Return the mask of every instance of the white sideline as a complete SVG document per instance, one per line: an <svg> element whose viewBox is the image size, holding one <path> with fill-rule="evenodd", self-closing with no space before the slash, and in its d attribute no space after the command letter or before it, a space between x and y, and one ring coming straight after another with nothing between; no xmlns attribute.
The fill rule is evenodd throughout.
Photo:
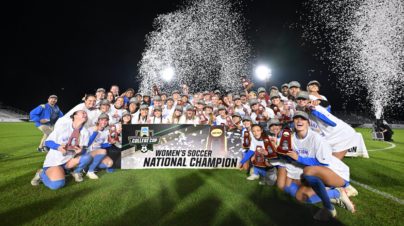
<svg viewBox="0 0 404 226"><path fill-rule="evenodd" d="M400 199L389 194L378 190L367 185L353 180L350 180L351 183L358 185L367 190L380 195L387 199L391 200L398 203L402 205L404 205L404 200Z"/></svg>
<svg viewBox="0 0 404 226"><path fill-rule="evenodd" d="M389 145L391 146L384 148L378 149L374 149L368 150L368 152L371 151L379 151L391 149L396 147L396 143L395 145L394 143L385 141L385 143L391 144Z"/></svg>

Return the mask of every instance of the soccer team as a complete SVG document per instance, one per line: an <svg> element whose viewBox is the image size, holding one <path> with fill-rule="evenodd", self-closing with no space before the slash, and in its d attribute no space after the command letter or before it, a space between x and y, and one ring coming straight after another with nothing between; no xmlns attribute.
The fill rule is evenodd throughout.
<svg viewBox="0 0 404 226"><path fill-rule="evenodd" d="M57 96L53 95L49 96L47 104L40 105L31 111L30 118L43 134L38 151L47 153L42 169L38 170L31 182L35 187L41 182L50 189L59 189L65 185L65 174L70 173L77 183L83 181L83 171L89 179L98 179L96 172L102 169L112 173L113 160L108 156L108 151L111 146L120 147L121 139L119 135L123 124L192 124L223 125L227 131L239 131L242 135L245 152L239 168L247 170L249 180L260 179L259 183L263 185L274 185L299 201L307 203L322 203L323 207L313 218L320 220L326 220L336 216L335 203L353 213L355 208L349 197L359 194L350 184L349 167L343 163L343 159L349 149L358 145L354 129L331 113L331 106L326 97L320 94L320 83L316 81L308 82L305 92L298 81L283 84L280 90L273 85L269 91L260 86L257 91L251 90L251 83L243 81L244 91L238 94L207 91L190 94L187 86L183 85L180 90L174 90L169 94L159 91L156 86L151 93L137 93L132 89L128 89L120 95L118 86L113 85L108 92L103 88L98 88L94 94L87 94L80 103L64 115L57 106ZM290 136L291 141L291 149L274 156L269 146L275 147L288 145L283 138Z"/></svg>

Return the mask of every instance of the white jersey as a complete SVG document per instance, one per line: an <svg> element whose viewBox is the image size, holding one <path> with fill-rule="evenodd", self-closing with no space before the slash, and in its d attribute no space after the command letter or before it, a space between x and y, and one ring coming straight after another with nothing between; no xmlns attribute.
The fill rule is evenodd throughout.
<svg viewBox="0 0 404 226"><path fill-rule="evenodd" d="M98 150L102 148L102 144L108 143L109 130L105 129L101 131L97 131L96 130L97 134L91 145L87 148L88 152L95 151L93 150ZM88 129L90 139L93 135L96 127L92 127Z"/></svg>
<svg viewBox="0 0 404 226"><path fill-rule="evenodd" d="M251 131L250 130L250 135L251 141L250 150L254 151L255 153L257 146L261 146L263 149L265 146L263 140L257 140L253 135ZM284 166L285 164L283 159L279 159L278 158L274 159L270 159L269 162L272 166ZM244 137L244 132L242 132L242 137ZM271 152L271 150L267 150L270 152Z"/></svg>
<svg viewBox="0 0 404 226"><path fill-rule="evenodd" d="M318 97L313 95L309 95L309 99L312 100L326 100L327 102L327 98L324 96L322 95L321 94L319 99Z"/></svg>
<svg viewBox="0 0 404 226"><path fill-rule="evenodd" d="M332 155L332 151L331 146L327 143L325 139L318 134L309 129L307 134L305 138L299 139L295 132L292 136L292 142L293 150L297 152L300 157L307 158L314 158L322 164L326 164L326 166L342 178L348 182L350 177L349 172L349 167L336 157ZM292 179L300 179L300 176L303 172L304 165L297 162L292 162L294 163L286 164L286 168L288 172L288 178L290 174Z"/></svg>
<svg viewBox="0 0 404 226"><path fill-rule="evenodd" d="M95 121L96 123L98 118L97 111L97 109L88 109L85 105L84 103L80 103L73 108L62 117L58 119L55 125L55 127L59 126L60 124L64 124L70 122L71 120L70 116L74 114L73 113L79 110L83 110L86 111L88 119L86 123L85 122L85 127L88 128L95 125Z"/></svg>
<svg viewBox="0 0 404 226"><path fill-rule="evenodd" d="M49 136L46 141L52 141L58 144L62 145L66 145L71 135L74 130L71 121L66 123L61 123L55 127L53 131ZM74 154L69 153L64 155L59 151L55 149L51 149L47 154L44 162L43 167L59 166L64 164L74 157ZM78 145L83 147L88 145L89 139L89 132L84 126L80 131L79 143Z"/></svg>
<svg viewBox="0 0 404 226"><path fill-rule="evenodd" d="M311 120L317 124L319 129L326 140L330 144L332 148L333 152L339 152L350 149L355 146L359 146L356 141L358 139L354 139L356 135L356 131L351 127L347 124L330 113L324 107L320 106L315 106L313 111L309 115ZM320 118L315 116L314 114L319 114L323 115L322 117L336 124L333 126L326 123Z"/></svg>

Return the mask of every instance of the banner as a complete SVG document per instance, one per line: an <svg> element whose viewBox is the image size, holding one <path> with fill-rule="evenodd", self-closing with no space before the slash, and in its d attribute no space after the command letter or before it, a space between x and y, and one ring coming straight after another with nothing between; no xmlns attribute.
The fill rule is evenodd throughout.
<svg viewBox="0 0 404 226"><path fill-rule="evenodd" d="M198 169L205 168L237 168L243 153L241 137L241 131L226 132L223 126L193 125L163 124L144 124L142 125L123 125L122 134L121 169L128 169L167 168L193 168Z"/></svg>

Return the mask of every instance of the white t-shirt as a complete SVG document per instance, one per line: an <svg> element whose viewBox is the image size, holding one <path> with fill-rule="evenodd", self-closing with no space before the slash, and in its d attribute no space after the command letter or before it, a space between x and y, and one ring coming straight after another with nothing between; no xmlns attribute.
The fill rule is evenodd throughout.
<svg viewBox="0 0 404 226"><path fill-rule="evenodd" d="M297 152L299 156L306 158L314 158L318 161L323 164L327 164L326 168L327 167L348 182L350 177L349 172L349 167L336 157L332 155L332 150L330 146L323 137L309 129L307 134L305 138L301 139L297 138L296 133L292 135L292 144L293 150ZM304 165L297 162L293 162L286 165L287 173L292 179L300 179L300 176L303 172Z"/></svg>
<svg viewBox="0 0 404 226"><path fill-rule="evenodd" d="M66 145L71 135L74 130L71 121L66 123L61 123L55 127L53 131L49 136L46 141L53 141L58 144L62 145ZM59 166L64 164L74 157L74 154L69 153L64 155L59 151L54 149L50 149L50 150L47 154L44 162L43 167ZM89 132L84 126L80 131L79 146L87 146L89 141Z"/></svg>
<svg viewBox="0 0 404 226"><path fill-rule="evenodd" d="M187 119L185 115L182 115L180 118L179 124L199 124L199 117L195 116L191 119Z"/></svg>
<svg viewBox="0 0 404 226"><path fill-rule="evenodd" d="M163 118L167 118L171 117L174 112L175 108L174 104L171 108L172 109L168 109L166 105L165 105L163 109L162 116L163 114Z"/></svg>
<svg viewBox="0 0 404 226"><path fill-rule="evenodd" d="M125 109L121 108L122 109L116 109L114 105L112 105L110 109L110 124L114 124L118 123L121 119L122 118L122 114Z"/></svg>
<svg viewBox="0 0 404 226"><path fill-rule="evenodd" d="M225 125L227 125L227 121L225 117L224 120L219 114L216 118L216 125L221 125L223 123Z"/></svg>

